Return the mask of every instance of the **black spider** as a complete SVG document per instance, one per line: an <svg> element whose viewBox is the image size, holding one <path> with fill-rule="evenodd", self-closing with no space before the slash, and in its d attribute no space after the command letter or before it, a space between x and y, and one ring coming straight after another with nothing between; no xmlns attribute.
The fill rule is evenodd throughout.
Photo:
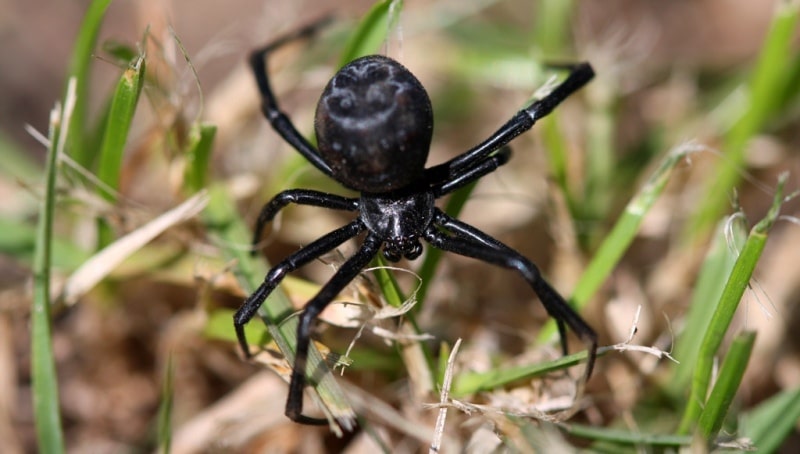
<svg viewBox="0 0 800 454"><path fill-rule="evenodd" d="M320 425L327 421L302 415L305 374L312 322L329 303L381 250L386 260L415 259L422 253L421 238L437 248L518 271L533 289L549 314L557 322L563 353L567 353L566 326L570 327L589 348L585 377L591 376L597 349L597 334L543 278L535 265L516 251L477 229L449 216L434 205L435 200L484 176L507 162L511 153L506 144L527 130L569 96L593 78L594 73L588 62L567 66L570 75L548 95L521 110L485 141L445 163L425 169L432 135L432 110L429 98L421 83L401 64L385 56L374 55L360 58L344 66L328 83L319 101L315 121L318 149L308 142L279 108L271 89L265 61L268 54L289 41L312 34L319 24L313 24L251 53L250 60L262 98L262 111L277 132L319 170L349 188L360 192L360 198L349 198L311 190L294 189L281 192L263 207L256 224L253 243L258 244L264 226L289 202L359 213L354 221L319 238L288 257L271 269L258 289L246 299L234 316L234 325L241 348L249 358L250 354L243 327L285 276L363 232L367 234L359 250L345 262L312 300L307 303L299 319L296 357L292 372L285 414L295 422Z"/></svg>

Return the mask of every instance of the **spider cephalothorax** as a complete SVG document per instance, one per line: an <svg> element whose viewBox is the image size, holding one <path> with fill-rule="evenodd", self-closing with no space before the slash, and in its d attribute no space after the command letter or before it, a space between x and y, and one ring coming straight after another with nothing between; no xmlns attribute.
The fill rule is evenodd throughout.
<svg viewBox="0 0 800 454"><path fill-rule="evenodd" d="M286 275L364 232L365 237L357 252L345 261L332 277L306 305L299 319L295 362L292 370L286 413L293 421L310 424L327 422L302 414L303 392L312 321L381 250L387 260L414 259L422 254L422 240L437 248L517 271L537 295L547 311L556 321L563 351L567 352L566 327L572 329L589 348L585 377L591 376L597 349L597 336L593 330L541 276L536 266L521 254L481 231L448 215L434 205L436 199L477 180L506 163L512 154L507 144L589 81L594 75L591 65L584 63L568 66L570 73L550 94L521 110L483 142L450 160L430 168L424 168L431 140L433 119L430 100L420 82L401 64L385 56L365 56L343 67L332 79L323 92L316 113L317 149L301 135L278 106L270 86L265 59L274 49L289 41L312 33L317 25L312 25L254 52L250 59L262 98L262 111L277 132L320 171L344 185L361 193L356 199L311 190L295 189L282 191L261 209L252 243L257 245L264 227L289 203L302 204L357 213L354 220L308 244L273 267L255 292L247 298L234 316L234 325L241 348L249 356L244 326Z"/></svg>

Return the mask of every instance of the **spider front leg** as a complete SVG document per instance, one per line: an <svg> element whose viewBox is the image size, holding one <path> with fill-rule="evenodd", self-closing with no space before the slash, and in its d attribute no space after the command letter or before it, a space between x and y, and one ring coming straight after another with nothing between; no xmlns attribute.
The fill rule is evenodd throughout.
<svg viewBox="0 0 800 454"><path fill-rule="evenodd" d="M524 132L530 129L538 120L552 112L553 109L586 84L594 77L594 71L588 62L563 66L571 70L566 79L557 86L545 97L534 102L518 112L506 123L487 139L478 145L464 153L444 163L429 169L433 172L458 175L465 169L471 168L491 154Z"/></svg>
<svg viewBox="0 0 800 454"><path fill-rule="evenodd" d="M328 22L330 18L326 17L280 38L265 46L252 52L249 58L249 62L255 77L262 100L261 109L263 114L271 124L274 130L280 134L283 138L287 142L317 168L328 176L332 176L331 168L321 158L317 149L306 139L300 134L287 115L280 110L277 99L272 90L267 69L267 57L274 51L287 43L312 36L320 28Z"/></svg>
<svg viewBox="0 0 800 454"><path fill-rule="evenodd" d="M372 235L368 235L364 243L357 253L348 259L322 288L316 296L306 304L300 317L297 332L297 341L295 361L292 370L288 397L285 412L286 416L296 422L306 424L325 424L327 420L309 417L302 414L303 402L303 389L306 383L306 370L312 323L324 309L361 271L374 258L381 246L381 241Z"/></svg>
<svg viewBox="0 0 800 454"><path fill-rule="evenodd" d="M597 354L598 341L596 332L574 311L554 288L544 280L536 266L521 254L481 231L451 218L443 213L438 213L437 218L439 222L426 230L424 238L433 246L446 251L473 258L489 263L518 271L536 293L549 315L559 323L562 340L562 346L565 350L566 340L563 325L569 326L589 348L585 376L587 380L591 376ZM447 235L439 230L436 225L452 230L454 236Z"/></svg>
<svg viewBox="0 0 800 454"><path fill-rule="evenodd" d="M336 195L311 190L297 189L281 191L266 204L262 208L257 220L253 235L251 255L254 255L257 251L256 247L260 239L266 224L272 221L281 209L291 203L347 211L356 211L358 208L358 199L347 198Z"/></svg>
<svg viewBox="0 0 800 454"><path fill-rule="evenodd" d="M349 224L325 235L286 258L268 272L263 282L243 303L234 315L234 326L239 343L245 356L251 356L244 332L244 325L252 319L261 305L288 273L293 271L326 253L350 239L354 237L365 228L360 221L354 221Z"/></svg>
<svg viewBox="0 0 800 454"><path fill-rule="evenodd" d="M441 173L442 168L436 167L426 170L426 177L432 186L433 191L436 198L446 195L471 183L492 172L509 161L512 154L511 146L504 146L494 154L487 157L468 168L460 170L455 174L448 172Z"/></svg>

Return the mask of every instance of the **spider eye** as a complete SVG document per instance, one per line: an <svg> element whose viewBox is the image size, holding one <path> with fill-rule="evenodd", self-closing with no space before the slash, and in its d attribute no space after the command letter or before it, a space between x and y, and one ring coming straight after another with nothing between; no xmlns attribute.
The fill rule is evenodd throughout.
<svg viewBox="0 0 800 454"><path fill-rule="evenodd" d="M356 190L375 193L389 192L409 185L422 176L430 145L433 121L430 100L423 86L409 71L398 62L384 56L368 56L354 61L342 68L327 85L318 104L315 120L315 126L320 154L342 184Z"/></svg>

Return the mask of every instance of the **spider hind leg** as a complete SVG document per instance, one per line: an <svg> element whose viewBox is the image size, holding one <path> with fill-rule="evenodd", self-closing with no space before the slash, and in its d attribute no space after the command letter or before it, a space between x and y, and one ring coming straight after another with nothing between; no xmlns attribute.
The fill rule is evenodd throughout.
<svg viewBox="0 0 800 454"><path fill-rule="evenodd" d="M588 356L585 374L587 380L592 374L597 353L598 342L597 334L583 319L541 275L538 269L533 263L516 251L487 234L463 222L457 220L438 210L434 222L449 231L452 235L445 234L436 227L429 228L425 234L425 239L433 246L446 251L480 260L491 264L518 271L535 292L548 313L557 323L563 354L568 354L566 331L567 325L588 347Z"/></svg>

